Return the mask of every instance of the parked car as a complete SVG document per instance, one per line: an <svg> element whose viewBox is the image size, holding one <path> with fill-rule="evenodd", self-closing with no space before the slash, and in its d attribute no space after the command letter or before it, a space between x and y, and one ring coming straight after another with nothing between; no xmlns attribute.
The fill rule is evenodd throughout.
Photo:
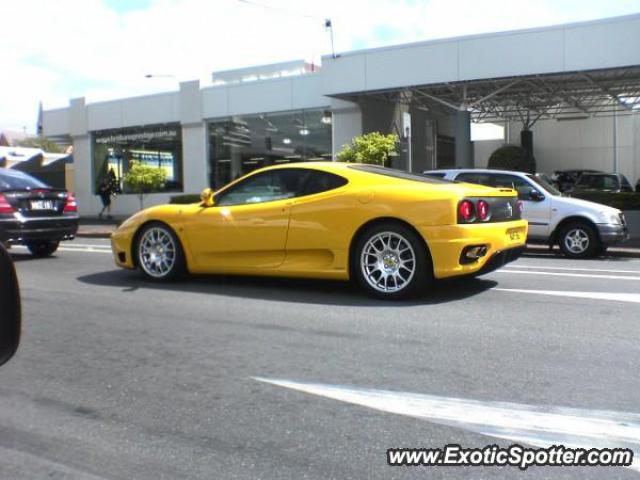
<svg viewBox="0 0 640 480"><path fill-rule="evenodd" d="M601 171L589 169L572 169L570 170L563 170L555 171L552 177L553 184L559 191L563 193L572 189L578 179L585 173L602 173Z"/></svg>
<svg viewBox="0 0 640 480"><path fill-rule="evenodd" d="M563 196L558 190L539 177L522 172L474 169L434 171L445 174L444 179L480 184L498 188L514 188L518 193L518 197L523 203L523 218L529 221L528 241L542 242L552 245L558 244L563 253L569 258L589 258L605 252L609 245L629 239L628 231L623 214L620 210L593 202ZM429 175L435 172L424 172Z"/></svg>
<svg viewBox="0 0 640 480"><path fill-rule="evenodd" d="M284 276L345 280L354 279L368 292L378 297L394 299L425 290L433 279L485 273L517 258L523 248L527 233L527 222L521 219L515 191L509 189L499 190L478 186L454 183L373 165L326 162L312 162L260 168L215 192L205 188L200 203L188 205L163 205L144 210L127 219L111 236L115 264L128 269L139 269L152 280L169 280L185 272Z"/></svg>
<svg viewBox="0 0 640 480"><path fill-rule="evenodd" d="M0 168L0 242L7 245L18 244L26 245L33 256L42 257L50 255L56 251L60 241L73 239L78 229L78 218L77 203L73 194L64 190L52 188L33 177L23 172L11 169Z"/></svg>
<svg viewBox="0 0 640 480"><path fill-rule="evenodd" d="M21 331L21 310L19 286L13 262L4 247L0 243L0 357L0 365L6 363L14 354L18 347Z"/></svg>
<svg viewBox="0 0 640 480"><path fill-rule="evenodd" d="M577 181L569 193L573 196L577 196L583 192L587 193L594 192L608 192L612 193L627 192L633 192L634 190L627 178L623 174L615 173L584 173Z"/></svg>

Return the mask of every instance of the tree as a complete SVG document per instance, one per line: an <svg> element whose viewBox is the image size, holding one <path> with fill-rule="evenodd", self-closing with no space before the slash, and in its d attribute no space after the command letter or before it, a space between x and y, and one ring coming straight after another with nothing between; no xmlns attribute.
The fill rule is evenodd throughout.
<svg viewBox="0 0 640 480"><path fill-rule="evenodd" d="M536 168L535 159L522 147L511 145L507 145L499 148L492 153L488 162L488 168L493 169L511 170L524 172L535 173Z"/></svg>
<svg viewBox="0 0 640 480"><path fill-rule="evenodd" d="M144 164L138 161L130 161L128 172L124 175L123 182L127 188L138 196L140 203L140 208L143 209L143 200L145 195L153 191L163 187L166 179L166 174L165 170L159 167L155 167Z"/></svg>
<svg viewBox="0 0 640 480"><path fill-rule="evenodd" d="M386 135L379 132L373 132L354 137L350 145L344 145L342 150L338 153L337 158L338 161L350 163L362 163L389 166L390 162L390 157L396 155L396 147L399 137L395 134L390 134Z"/></svg>
<svg viewBox="0 0 640 480"><path fill-rule="evenodd" d="M34 148L38 148L46 152L51 153L64 153L65 149L61 146L53 141L47 138L43 137L36 137L23 140L17 145L21 147Z"/></svg>

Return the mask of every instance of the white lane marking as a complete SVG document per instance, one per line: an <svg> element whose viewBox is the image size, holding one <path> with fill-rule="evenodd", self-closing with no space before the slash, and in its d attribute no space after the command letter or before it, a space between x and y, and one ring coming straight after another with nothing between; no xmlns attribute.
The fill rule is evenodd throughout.
<svg viewBox="0 0 640 480"><path fill-rule="evenodd" d="M493 288L490 290L509 292L543 295L548 295L552 296L578 298L615 301L635 303L640 303L640 294L632 293L616 293L604 292L582 291L567 291L545 290L513 289L503 288Z"/></svg>
<svg viewBox="0 0 640 480"><path fill-rule="evenodd" d="M552 406L541 406L504 402L471 400L459 398L441 397L423 394L372 389L348 386L296 382L287 380L252 377L258 381L381 411L423 419L438 424L456 427L484 435L545 447L561 444L573 448L611 448L616 447L629 448L634 451L634 459L631 468L640 472L640 414L602 410L592 410Z"/></svg>
<svg viewBox="0 0 640 480"><path fill-rule="evenodd" d="M625 280L640 281L640 276L636 277L631 276L607 275L596 275L586 274L570 273L533 271L515 270L500 269L495 271L495 273L510 274L521 274L536 275L559 276L570 277L591 278L610 279Z"/></svg>
<svg viewBox="0 0 640 480"><path fill-rule="evenodd" d="M109 244L86 244L70 243L63 246L68 247L80 247L99 248L106 248L111 249L111 245Z"/></svg>
<svg viewBox="0 0 640 480"><path fill-rule="evenodd" d="M111 249L97 248L87 247L89 248L80 247L82 248L76 248L69 246L64 247L60 247L56 250L59 251L81 252L86 253L103 253L112 254ZM15 245L17 246L12 246L11 250L16 249L22 249L26 250L27 247L20 245Z"/></svg>
<svg viewBox="0 0 640 480"><path fill-rule="evenodd" d="M84 248L62 247L57 250L64 251L78 252L95 253L101 253L112 254L112 253L111 249L105 249L85 248Z"/></svg>
<svg viewBox="0 0 640 480"><path fill-rule="evenodd" d="M583 268L565 267L553 267L543 266L523 265L515 264L517 265L502 267L505 269L523 269L546 270L557 270L580 271L594 272L615 273L630 273L640 275L640 271L634 270L620 270L598 269Z"/></svg>

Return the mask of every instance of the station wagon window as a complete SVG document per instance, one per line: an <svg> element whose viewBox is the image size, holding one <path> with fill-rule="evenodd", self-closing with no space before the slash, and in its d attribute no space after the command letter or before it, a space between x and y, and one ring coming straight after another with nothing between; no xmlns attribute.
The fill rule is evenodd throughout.
<svg viewBox="0 0 640 480"><path fill-rule="evenodd" d="M537 191L529 182L517 176L502 174L498 174L494 176L495 182L493 186L496 188L512 188L518 192L518 197L523 200L530 199L532 192Z"/></svg>
<svg viewBox="0 0 640 480"><path fill-rule="evenodd" d="M472 172L474 173L468 172L470 173L462 173L457 176L456 180L463 182L483 185L488 186L493 186L493 181L490 175L485 173L480 173Z"/></svg>

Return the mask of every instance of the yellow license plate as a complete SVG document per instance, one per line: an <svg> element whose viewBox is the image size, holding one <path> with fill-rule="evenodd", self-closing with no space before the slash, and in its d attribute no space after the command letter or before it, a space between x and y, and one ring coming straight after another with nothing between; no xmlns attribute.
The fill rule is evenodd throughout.
<svg viewBox="0 0 640 480"><path fill-rule="evenodd" d="M525 237L525 233L523 228L513 228L507 230L507 236L510 243L517 243L526 241Z"/></svg>

